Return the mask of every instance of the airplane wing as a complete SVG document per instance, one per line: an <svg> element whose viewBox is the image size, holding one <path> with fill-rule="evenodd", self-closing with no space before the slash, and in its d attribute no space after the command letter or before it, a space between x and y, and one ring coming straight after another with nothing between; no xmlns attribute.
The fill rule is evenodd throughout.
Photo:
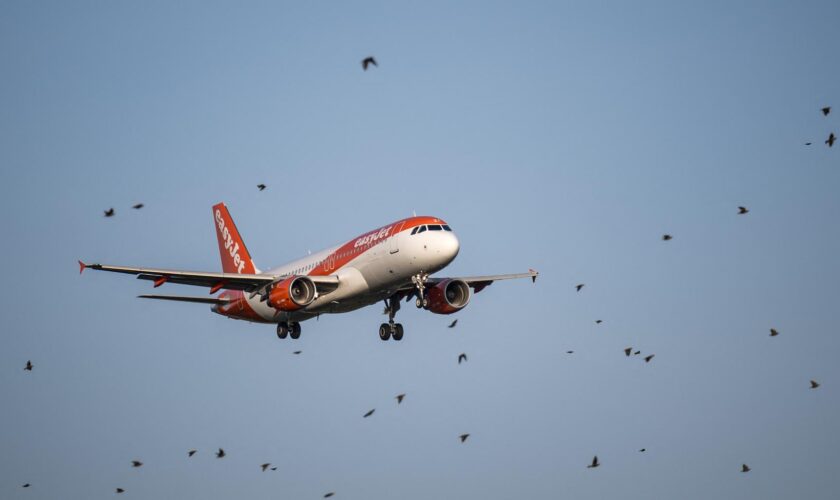
<svg viewBox="0 0 840 500"><path fill-rule="evenodd" d="M481 276L461 277L429 277L426 282L426 286L433 286L442 281L449 279L455 279L464 281L477 293L484 289L495 281L525 278L531 278L534 283L539 273L531 268L527 273L506 274Z"/></svg>
<svg viewBox="0 0 840 500"><path fill-rule="evenodd" d="M221 289L238 290L253 292L266 285L286 277L281 275L259 274L219 273L131 267L105 265L99 264L85 264L79 260L80 273L85 269L89 269L136 275L138 279L154 281L155 288L169 282L170 283L209 287L212 294ZM336 289L339 285L337 276L306 276L315 283L320 294L326 294Z"/></svg>
<svg viewBox="0 0 840 500"><path fill-rule="evenodd" d="M202 297L182 296L160 295L149 295L145 294L143 295L139 295L138 298L154 299L184 302L200 303L205 304L220 305L229 303L232 300L222 297L217 298L211 297Z"/></svg>

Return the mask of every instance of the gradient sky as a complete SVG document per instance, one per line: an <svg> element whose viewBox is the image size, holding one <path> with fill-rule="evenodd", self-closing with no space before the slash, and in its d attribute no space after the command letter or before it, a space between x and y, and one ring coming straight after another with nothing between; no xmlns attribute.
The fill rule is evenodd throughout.
<svg viewBox="0 0 840 500"><path fill-rule="evenodd" d="M0 201L5 269L0 305L0 498L107 499L123 486L127 498L318 498L332 490L342 499L678 498L837 499L840 438L840 316L840 149L822 144L830 131L840 132L840 3L826 2L420 2L60 2L0 2ZM455 275L540 271L540 280L497 283L476 295L450 331L451 319L406 307L397 316L407 332L402 343L379 341L380 306L304 323L300 341L278 341L272 326L225 320L200 305L141 301L150 283L94 271L79 276L76 260L212 271L221 269L210 206L225 200L258 266L266 269L416 212L446 218L462 241L459 258L443 272ZM657 355L650 364L623 355L627 345ZM203 289L167 285L166 293L203 294ZM380 67L363 73L359 62L374 54ZM278 465L278 472L260 473L263 461ZM229 453L222 461L210 455L220 445ZM818 108L834 104L836 111L824 118ZM596 453L603 467L584 468Z"/></svg>

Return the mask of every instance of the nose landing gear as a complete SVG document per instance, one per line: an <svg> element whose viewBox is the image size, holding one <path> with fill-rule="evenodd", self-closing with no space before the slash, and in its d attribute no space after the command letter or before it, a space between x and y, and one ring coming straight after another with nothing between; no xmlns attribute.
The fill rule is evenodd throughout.
<svg viewBox="0 0 840 500"><path fill-rule="evenodd" d="M411 277L412 282L416 288L416 293L417 297L415 301L416 308L424 308L428 307L428 300L425 296L425 283L428 278L428 274L422 271L419 273Z"/></svg>
<svg viewBox="0 0 840 500"><path fill-rule="evenodd" d="M402 340L404 332L402 325L394 321L395 314L400 308L400 302L398 297L395 295L385 300L385 312L389 317L389 323L382 323L379 328L379 335L381 340L386 341L392 338L396 341Z"/></svg>

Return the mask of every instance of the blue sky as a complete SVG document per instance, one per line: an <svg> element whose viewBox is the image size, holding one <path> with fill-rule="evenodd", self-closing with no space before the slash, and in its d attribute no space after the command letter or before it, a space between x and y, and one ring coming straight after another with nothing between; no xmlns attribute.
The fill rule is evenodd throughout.
<svg viewBox="0 0 840 500"><path fill-rule="evenodd" d="M830 131L840 132L839 8L836 2L570 3L465 2L254 3L212 2L4 2L0 7L0 201L6 237L0 356L0 494L4 498L108 498L119 485L131 498L318 498L332 490L341 498L712 498L832 498L836 495L840 417L838 350L840 150L822 144ZM450 318L406 308L397 315L407 331L401 344L378 340L379 306L305 323L300 341L278 341L271 327L226 320L197 305L139 301L151 284L120 276L78 272L76 260L201 270L220 269L210 206L225 200L259 267L269 268L416 212L446 218L461 239L461 253L445 274L464 275L540 270L540 280L497 283L475 296L451 331ZM648 365L621 352L628 345L656 355ZM359 62L374 54L380 67L363 73ZM275 473L260 473L263 461L278 465ZM218 461L210 454L221 445L229 455ZM114 206L117 216L105 220L101 210ZM604 466L584 468L596 453ZM818 111L825 104L837 107L827 118ZM32 374L21 371L28 358L36 365Z"/></svg>

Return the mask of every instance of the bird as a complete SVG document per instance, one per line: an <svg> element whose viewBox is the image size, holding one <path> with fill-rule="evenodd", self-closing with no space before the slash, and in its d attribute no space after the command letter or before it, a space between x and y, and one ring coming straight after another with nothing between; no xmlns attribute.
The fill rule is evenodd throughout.
<svg viewBox="0 0 840 500"><path fill-rule="evenodd" d="M456 325L458 321L458 319L454 319L448 327L449 328L454 328Z"/></svg>
<svg viewBox="0 0 840 500"><path fill-rule="evenodd" d="M264 472L269 468L271 464L269 463L265 463L260 465L262 472Z"/></svg>
<svg viewBox="0 0 840 500"><path fill-rule="evenodd" d="M24 371L32 371L33 367L31 360L28 360L24 369Z"/></svg>
<svg viewBox="0 0 840 500"><path fill-rule="evenodd" d="M458 357L458 364L460 364L463 362L467 361L467 357L465 353L461 353Z"/></svg>
<svg viewBox="0 0 840 500"><path fill-rule="evenodd" d="M648 363L653 359L655 355L653 354L650 355L645 357L644 359L646 363Z"/></svg>
<svg viewBox="0 0 840 500"><path fill-rule="evenodd" d="M26 483L22 485L22 488L28 488L32 485L30 483Z"/></svg>
<svg viewBox="0 0 840 500"><path fill-rule="evenodd" d="M673 237L669 234L665 234L662 236L662 240L664 241L668 241L672 239Z"/></svg>
<svg viewBox="0 0 840 500"><path fill-rule="evenodd" d="M116 493L119 494L124 493L125 490L122 488L116 488Z"/></svg>
<svg viewBox="0 0 840 500"><path fill-rule="evenodd" d="M136 210L142 209L144 206L144 204L142 203L138 203L132 206L132 208Z"/></svg>
<svg viewBox="0 0 840 500"><path fill-rule="evenodd" d="M376 409L371 409L371 410L364 414L363 417L363 418L367 418L374 414L375 410Z"/></svg>
<svg viewBox="0 0 840 500"><path fill-rule="evenodd" d="M810 380L811 388L811 389L815 389L819 387L820 385L819 383L814 380Z"/></svg>
<svg viewBox="0 0 840 500"><path fill-rule="evenodd" d="M130 463L132 463L132 467L137 468L142 466L143 464L142 462L137 460L134 460Z"/></svg>
<svg viewBox="0 0 840 500"><path fill-rule="evenodd" d="M469 433L466 433L459 436L460 442L463 443L467 440L470 435Z"/></svg>
<svg viewBox="0 0 840 500"><path fill-rule="evenodd" d="M600 466L600 463L597 456L594 456L591 464L586 467L589 468L595 468Z"/></svg>
<svg viewBox="0 0 840 500"><path fill-rule="evenodd" d="M804 145L808 146L812 145L812 142L808 142L804 143Z"/></svg>
<svg viewBox="0 0 840 500"><path fill-rule="evenodd" d="M638 451L640 452L645 452L646 450L646 448L643 448Z"/></svg>
<svg viewBox="0 0 840 500"><path fill-rule="evenodd" d="M115 212L114 208L109 208L109 209L104 211L104 216L106 217L110 217L114 216Z"/></svg>
<svg viewBox="0 0 840 500"><path fill-rule="evenodd" d="M574 352L573 350L570 350L566 351L566 354L573 354Z"/></svg>
<svg viewBox="0 0 840 500"><path fill-rule="evenodd" d="M271 467L271 469L272 471L276 471L277 469L276 465L275 467Z"/></svg>
<svg viewBox="0 0 840 500"><path fill-rule="evenodd" d="M738 208L738 214L746 214L750 211L746 207L740 206Z"/></svg>
<svg viewBox="0 0 840 500"><path fill-rule="evenodd" d="M575 287L577 292L578 292L586 285L584 284L577 284Z"/></svg>
<svg viewBox="0 0 840 500"><path fill-rule="evenodd" d="M628 357L630 356L632 351L632 347L627 347L629 348L625 348L624 351L625 355Z"/></svg>
<svg viewBox="0 0 840 500"><path fill-rule="evenodd" d="M404 392L403 394L396 395L395 399L396 399L398 404L401 404L405 396Z"/></svg>
<svg viewBox="0 0 840 500"><path fill-rule="evenodd" d="M293 352L294 355L298 355L302 353L301 349Z"/></svg>
<svg viewBox="0 0 840 500"><path fill-rule="evenodd" d="M832 147L836 139L836 137L832 131L829 136L827 140L824 142L830 147Z"/></svg>
<svg viewBox="0 0 840 500"><path fill-rule="evenodd" d="M197 451L198 450L192 449L188 451L188 457L192 457Z"/></svg>
<svg viewBox="0 0 840 500"><path fill-rule="evenodd" d="M824 116L827 116L830 112L831 111L831 107L830 106L826 106L826 107L821 108L821 110Z"/></svg>
<svg viewBox="0 0 840 500"><path fill-rule="evenodd" d="M265 190L267 186L266 185L261 183L262 184L258 184L257 186L259 190L260 191L261 191Z"/></svg>
<svg viewBox="0 0 840 500"><path fill-rule="evenodd" d="M361 62L364 71L367 71L369 66L372 64L373 66L378 67L378 65L376 61L373 56L368 56Z"/></svg>
<svg viewBox="0 0 840 500"><path fill-rule="evenodd" d="M226 455L225 451L221 448L219 448L216 454L216 458L222 458L226 456Z"/></svg>
<svg viewBox="0 0 840 500"><path fill-rule="evenodd" d="M773 337L778 335L779 333L776 329L772 328L770 330L770 336Z"/></svg>
<svg viewBox="0 0 840 500"><path fill-rule="evenodd" d="M328 492L322 497L325 498L329 498L335 495L335 493L333 492Z"/></svg>
<svg viewBox="0 0 840 500"><path fill-rule="evenodd" d="M641 351L639 350L635 351L633 354L635 355L633 356L638 355L639 355Z"/></svg>
<svg viewBox="0 0 840 500"><path fill-rule="evenodd" d="M604 321L600 319L599 319L595 321L596 324L600 324Z"/></svg>
<svg viewBox="0 0 840 500"><path fill-rule="evenodd" d="M752 469L746 464L742 464L742 468L741 472L744 473L748 472Z"/></svg>

